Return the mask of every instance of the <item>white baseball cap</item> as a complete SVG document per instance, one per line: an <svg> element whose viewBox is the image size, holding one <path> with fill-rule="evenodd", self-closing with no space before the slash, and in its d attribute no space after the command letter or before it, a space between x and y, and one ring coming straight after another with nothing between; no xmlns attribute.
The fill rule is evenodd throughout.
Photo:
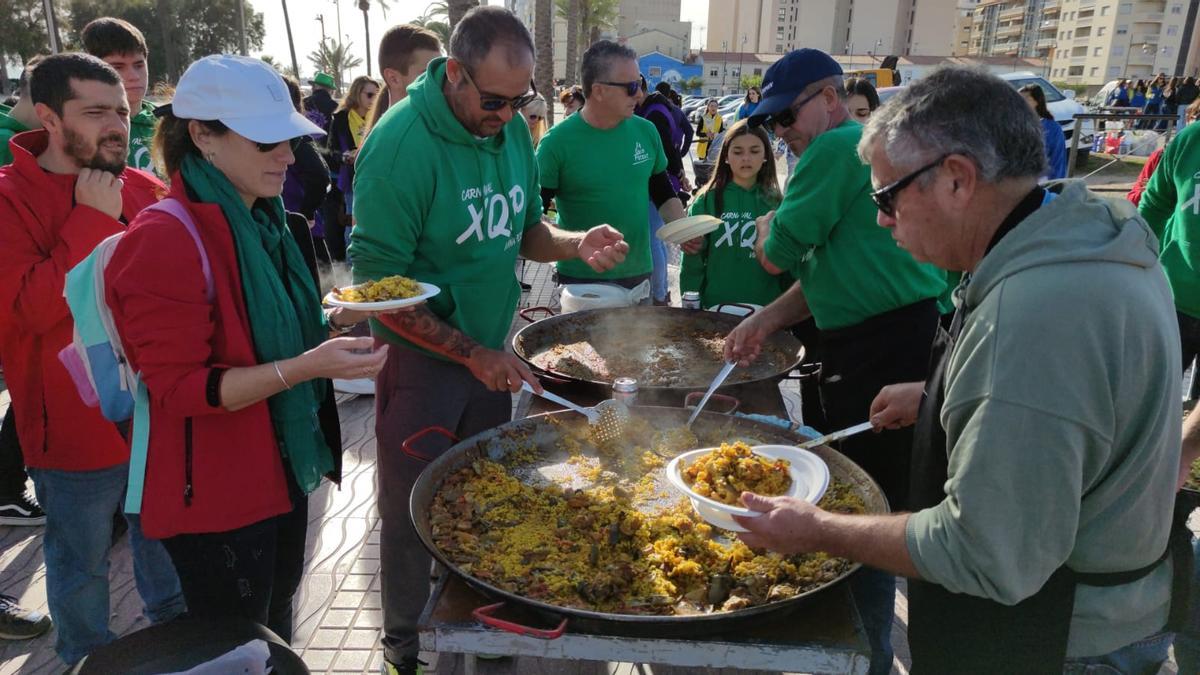
<svg viewBox="0 0 1200 675"><path fill-rule="evenodd" d="M234 55L211 55L198 60L190 65L179 81L170 108L177 118L209 121L218 120L235 132L254 142L275 143L312 134L325 135L325 131L294 109L285 81L271 66L259 59Z"/></svg>

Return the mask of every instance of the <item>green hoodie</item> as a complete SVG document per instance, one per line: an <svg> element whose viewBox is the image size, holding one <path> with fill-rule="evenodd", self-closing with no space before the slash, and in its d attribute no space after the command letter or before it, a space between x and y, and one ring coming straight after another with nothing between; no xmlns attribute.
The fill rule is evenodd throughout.
<svg viewBox="0 0 1200 675"><path fill-rule="evenodd" d="M1180 346L1177 322L1153 235L1127 202L1111 203L1088 192L1081 180L1062 184L1061 196L1034 212L1001 240L978 265L962 299L967 318L947 367L941 420L947 432L948 472L945 501L909 517L906 535L909 553L922 577L955 592L988 598L1011 605L1035 593L1063 563L1082 573L1136 570L1155 561L1167 546L1180 450ZM1165 560L1154 572L1132 583L1109 587L1077 585L1067 655L1076 657L1102 655L1162 630L1169 608L1171 567Z"/></svg>
<svg viewBox="0 0 1200 675"><path fill-rule="evenodd" d="M1161 242L1161 261L1173 291L1177 310L1194 318L1200 318L1200 170L1200 124L1193 124L1184 128L1166 148L1142 195L1139 210Z"/></svg>
<svg viewBox="0 0 1200 675"><path fill-rule="evenodd" d="M4 106L0 106L0 167L12 163L13 157L9 147L9 140L16 134L29 130L26 126L10 116L11 108Z"/></svg>
<svg viewBox="0 0 1200 675"><path fill-rule="evenodd" d="M522 116L516 114L497 136L480 139L466 130L453 114L441 90L445 79L445 58L437 58L408 89L409 97L392 107L370 133L355 163L354 212L356 220L348 253L356 283L398 274L437 285L442 291L427 302L431 312L487 348L500 349L504 343L521 291L513 270L525 229L541 221L539 175L527 126ZM395 344L414 346L373 320L374 333Z"/></svg>
<svg viewBox="0 0 1200 675"><path fill-rule="evenodd" d="M151 157L151 144L155 129L157 120L154 114L156 107L147 100L143 99L139 111L130 117L129 149L127 163L130 167L151 172L156 172Z"/></svg>
<svg viewBox="0 0 1200 675"><path fill-rule="evenodd" d="M730 181L724 189L722 213L716 213L715 195L709 192L699 196L690 206L689 215L713 215L723 221L717 230L705 236L705 249L694 255L684 253L680 275L680 291L700 291L702 306L706 308L722 303L751 303L765 306L775 300L791 283L787 274L774 276L765 271L757 259L754 248L756 237L755 219L767 213L777 204L777 200L768 199L760 189L747 190Z"/></svg>

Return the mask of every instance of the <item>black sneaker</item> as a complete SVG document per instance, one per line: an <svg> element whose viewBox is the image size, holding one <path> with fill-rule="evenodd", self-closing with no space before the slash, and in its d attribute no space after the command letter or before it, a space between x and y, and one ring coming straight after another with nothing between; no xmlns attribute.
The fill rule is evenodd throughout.
<svg viewBox="0 0 1200 675"><path fill-rule="evenodd" d="M37 526L44 525L46 520L45 514L33 497L27 493L16 498L0 501L0 525L19 526Z"/></svg>
<svg viewBox="0 0 1200 675"><path fill-rule="evenodd" d="M0 594L0 638L11 640L21 640L35 638L45 633L51 628L52 622L49 616L20 607L14 597Z"/></svg>

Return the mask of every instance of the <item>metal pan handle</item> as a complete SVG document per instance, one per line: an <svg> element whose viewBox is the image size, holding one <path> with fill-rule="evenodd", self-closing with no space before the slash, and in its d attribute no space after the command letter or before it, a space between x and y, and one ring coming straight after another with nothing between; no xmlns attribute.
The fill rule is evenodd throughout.
<svg viewBox="0 0 1200 675"><path fill-rule="evenodd" d="M712 311L721 312L721 309L725 307L735 307L747 310L749 312L740 318L747 318L753 315L757 310L753 307L749 305L741 303L720 303L714 307Z"/></svg>
<svg viewBox="0 0 1200 675"><path fill-rule="evenodd" d="M721 401L732 406L727 410L723 411L719 414L731 414L739 408L741 403L740 399L730 395L715 393L710 397L710 406L712 402ZM690 392L685 396L684 405L685 408L695 407L706 392Z"/></svg>
<svg viewBox="0 0 1200 675"><path fill-rule="evenodd" d="M519 310L517 314L531 324L537 321L531 316L538 311L545 312L548 316L555 316L556 314L553 309L547 306L536 306Z"/></svg>
<svg viewBox="0 0 1200 675"><path fill-rule="evenodd" d="M493 615L507 603L501 602L477 608L472 611L472 616L478 621L488 626L523 636L549 640L556 639L564 635L569 620L565 617L556 628L550 630L533 628L517 623L497 618Z"/></svg>
<svg viewBox="0 0 1200 675"><path fill-rule="evenodd" d="M438 426L430 426L415 433L402 442L401 447L403 453L415 459L425 462L432 462L437 457L431 457L419 452L414 449L413 444L418 440L427 435L434 433L440 434L450 439L452 442L457 443L460 439L454 434L445 428Z"/></svg>

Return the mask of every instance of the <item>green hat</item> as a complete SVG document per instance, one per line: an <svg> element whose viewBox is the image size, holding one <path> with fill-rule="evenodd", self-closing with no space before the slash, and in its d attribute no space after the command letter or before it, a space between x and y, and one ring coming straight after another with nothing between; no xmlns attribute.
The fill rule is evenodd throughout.
<svg viewBox="0 0 1200 675"><path fill-rule="evenodd" d="M326 87L330 89L336 89L336 85L332 76L327 73L318 71L315 75L309 82L310 85L316 85Z"/></svg>

